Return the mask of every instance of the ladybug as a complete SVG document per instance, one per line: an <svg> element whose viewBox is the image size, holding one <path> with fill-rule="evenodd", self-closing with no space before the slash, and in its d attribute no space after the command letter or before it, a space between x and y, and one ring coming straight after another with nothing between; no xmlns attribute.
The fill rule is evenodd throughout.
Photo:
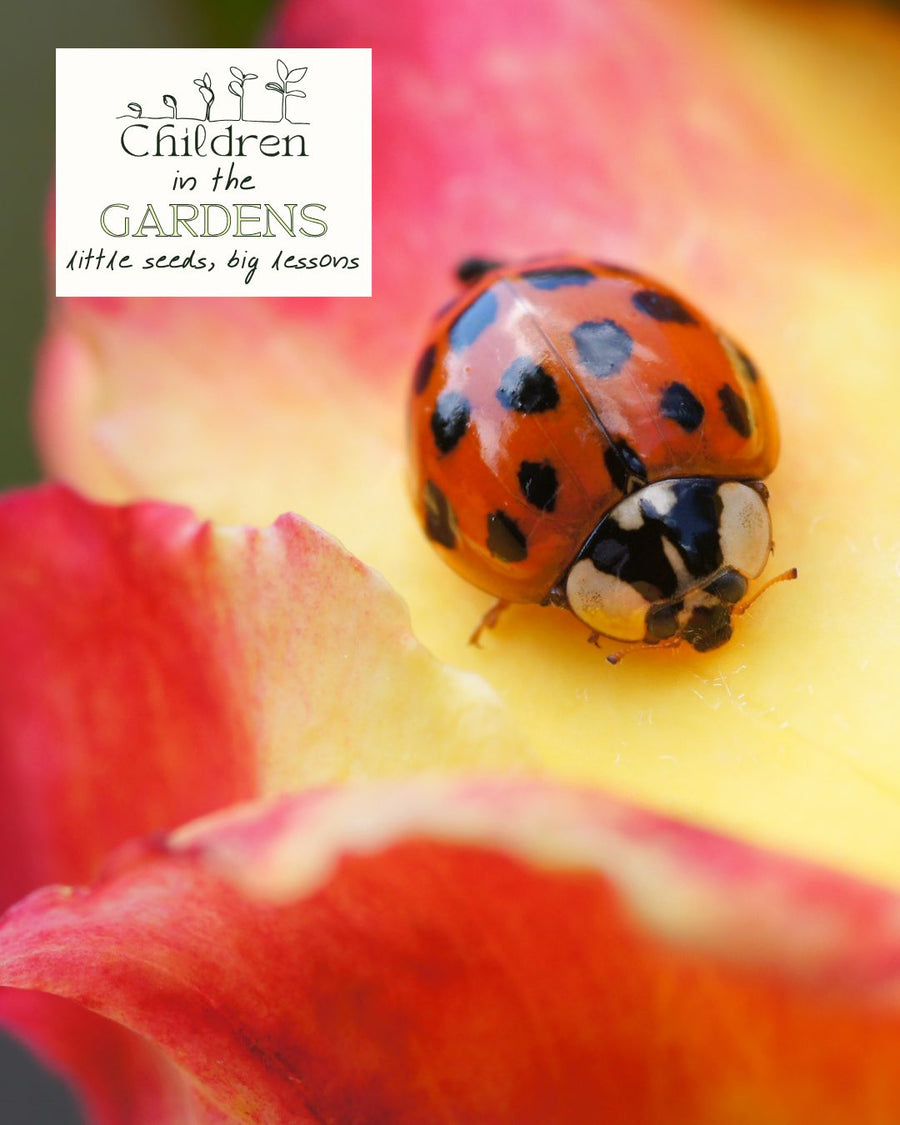
<svg viewBox="0 0 900 1125"><path fill-rule="evenodd" d="M755 364L734 341L670 288L633 270L568 255L509 265L473 258L458 268L467 290L438 314L431 337L415 368L409 422L411 491L425 533L455 571L498 599L471 637L473 643L510 602L565 606L589 627L593 644L601 637L656 647L688 643L699 651L715 649L732 636L732 616L745 610L749 581L762 573L773 547L765 478L776 464L780 444L771 396ZM796 577L794 569L771 581Z"/></svg>

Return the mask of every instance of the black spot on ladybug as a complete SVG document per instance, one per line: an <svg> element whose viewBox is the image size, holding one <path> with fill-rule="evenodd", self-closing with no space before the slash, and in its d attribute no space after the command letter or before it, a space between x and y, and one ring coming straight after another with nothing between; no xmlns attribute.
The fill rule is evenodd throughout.
<svg viewBox="0 0 900 1125"><path fill-rule="evenodd" d="M673 382L664 390L660 403L660 410L663 416L675 422L687 432L694 432L702 422L704 415L704 409L702 404L684 383Z"/></svg>
<svg viewBox="0 0 900 1125"><path fill-rule="evenodd" d="M542 413L556 408L559 402L559 394L555 381L542 366L537 365L527 358L517 358L504 373L496 397L505 408L524 414Z"/></svg>
<svg viewBox="0 0 900 1125"><path fill-rule="evenodd" d="M526 537L515 520L499 509L487 516L487 545L492 555L506 562L519 562L524 560L528 554Z"/></svg>
<svg viewBox="0 0 900 1125"><path fill-rule="evenodd" d="M470 257L459 263L456 268L456 276L459 281L465 284L471 284L477 282L487 273L500 267L502 263L497 260L478 257Z"/></svg>
<svg viewBox="0 0 900 1125"><path fill-rule="evenodd" d="M553 290L569 286L584 286L595 280L595 275L588 270L579 267L567 266L540 268L522 272L521 277L540 290Z"/></svg>
<svg viewBox="0 0 900 1125"><path fill-rule="evenodd" d="M590 374L602 378L610 376L618 372L629 359L633 348L633 341L628 332L612 320L608 319L601 321L587 321L577 326L572 333L581 363Z"/></svg>
<svg viewBox="0 0 900 1125"><path fill-rule="evenodd" d="M719 338L727 354L733 369L739 380L745 379L752 383L759 382L759 372L755 364L748 354L736 343L723 333L719 332Z"/></svg>
<svg viewBox="0 0 900 1125"><path fill-rule="evenodd" d="M759 375L758 369L752 360L743 349L736 345L734 345L735 352L748 378L754 383L758 381Z"/></svg>
<svg viewBox="0 0 900 1125"><path fill-rule="evenodd" d="M426 511L425 530L428 536L433 540L448 548L453 549L456 545L456 522L454 513L444 493L432 482L428 481L425 486L423 497Z"/></svg>
<svg viewBox="0 0 900 1125"><path fill-rule="evenodd" d="M416 366L414 376L414 389L417 394L422 394L427 387L433 369L436 356L436 349L434 345L430 345L421 356Z"/></svg>
<svg viewBox="0 0 900 1125"><path fill-rule="evenodd" d="M450 327L449 336L451 346L455 349L466 347L472 344L495 319L498 311L497 296L489 289L482 293L464 309Z"/></svg>
<svg viewBox="0 0 900 1125"><path fill-rule="evenodd" d="M549 461L535 462L525 460L521 464L518 471L518 481L523 494L528 502L542 511L554 511L558 488L558 478L553 465Z"/></svg>
<svg viewBox="0 0 900 1125"><path fill-rule="evenodd" d="M698 323L693 315L678 299L673 296L649 289L644 289L632 294L632 303L637 310L660 322L686 324Z"/></svg>
<svg viewBox="0 0 900 1125"><path fill-rule="evenodd" d="M726 384L719 389L718 396L724 416L733 429L744 438L749 438L753 431L753 425L746 402L730 385Z"/></svg>
<svg viewBox="0 0 900 1125"><path fill-rule="evenodd" d="M431 419L431 427L436 445L440 453L447 454L455 448L465 432L468 425L470 414L470 404L462 394L449 390L438 397Z"/></svg>
<svg viewBox="0 0 900 1125"><path fill-rule="evenodd" d="M604 461L613 483L621 492L628 494L647 483L646 469L641 459L624 439L618 439L604 452Z"/></svg>

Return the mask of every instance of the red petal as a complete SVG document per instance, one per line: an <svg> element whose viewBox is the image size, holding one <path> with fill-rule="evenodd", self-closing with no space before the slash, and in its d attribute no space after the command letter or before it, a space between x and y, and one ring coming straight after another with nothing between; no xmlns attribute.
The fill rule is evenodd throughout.
<svg viewBox="0 0 900 1125"><path fill-rule="evenodd" d="M900 1095L900 901L897 896L582 793L505 785L443 789L406 786L282 800L193 827L172 839L170 855L155 853L125 864L92 891L44 890L13 909L0 933L2 981L72 997L158 1042L222 1109L241 1119L275 1122L334 1121L622 1122L696 1125L700 1122L861 1123L891 1120Z"/></svg>
<svg viewBox="0 0 900 1125"><path fill-rule="evenodd" d="M5 749L0 761L0 790L6 796L0 826L0 850L17 861L4 864L0 901L9 901L43 882L90 880L111 848L134 835L169 826L258 791L251 724L230 681L237 669L234 638L224 617L214 534L181 508L147 504L119 510L96 506L63 489L48 488L4 496L0 504L0 734Z"/></svg>
<svg viewBox="0 0 900 1125"><path fill-rule="evenodd" d="M199 523L185 510L152 502L119 509L92 504L63 488L47 487L0 498L0 790L5 800L0 825L0 853L11 858L0 874L0 906L45 882L88 882L113 846L136 836L171 827L237 800L316 781L435 768L515 764L522 756L521 744L491 692L477 679L439 665L412 639L404 606L380 578L303 520L287 515L269 530L217 529Z"/></svg>

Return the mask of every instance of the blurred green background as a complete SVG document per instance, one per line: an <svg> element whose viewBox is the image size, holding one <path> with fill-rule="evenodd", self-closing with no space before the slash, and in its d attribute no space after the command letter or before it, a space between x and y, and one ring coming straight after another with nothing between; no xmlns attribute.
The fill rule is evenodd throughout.
<svg viewBox="0 0 900 1125"><path fill-rule="evenodd" d="M0 386L0 488L35 480L39 472L30 437L28 403L36 349L43 328L48 280L45 266L44 217L53 158L54 52L56 47L230 46L252 42L260 37L268 4L265 0L194 0L180 4L172 0L137 0L128 4L115 0L96 0L78 5L62 0L50 0L5 8L1 74L15 109L11 154L5 162L4 213L0 278L0 305L5 353Z"/></svg>

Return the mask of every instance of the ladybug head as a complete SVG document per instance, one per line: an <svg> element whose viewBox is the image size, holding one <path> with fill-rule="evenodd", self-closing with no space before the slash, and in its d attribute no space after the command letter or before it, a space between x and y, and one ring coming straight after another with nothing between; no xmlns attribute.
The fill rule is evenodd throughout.
<svg viewBox="0 0 900 1125"><path fill-rule="evenodd" d="M709 651L727 642L732 634L731 618L735 607L746 594L749 580L762 572L773 544L764 485L706 478L686 478L653 483L626 497L603 518L566 574L565 591L569 608L598 633L617 639L655 644L681 638L699 651Z"/></svg>

